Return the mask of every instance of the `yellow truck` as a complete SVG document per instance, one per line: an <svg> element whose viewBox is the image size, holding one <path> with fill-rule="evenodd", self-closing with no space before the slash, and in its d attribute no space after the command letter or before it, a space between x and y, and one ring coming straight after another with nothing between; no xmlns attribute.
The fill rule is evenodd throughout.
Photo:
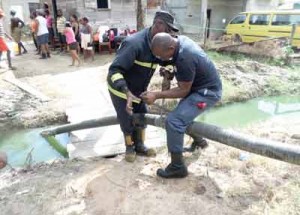
<svg viewBox="0 0 300 215"><path fill-rule="evenodd" d="M300 49L300 10L282 10L280 11L265 11L247 12L243 12L239 14L230 21L226 28L226 34L238 42L242 42L249 43L258 41L263 40L269 38L288 37L290 38L292 33L293 25L296 27L294 35L292 39L292 46Z"/></svg>

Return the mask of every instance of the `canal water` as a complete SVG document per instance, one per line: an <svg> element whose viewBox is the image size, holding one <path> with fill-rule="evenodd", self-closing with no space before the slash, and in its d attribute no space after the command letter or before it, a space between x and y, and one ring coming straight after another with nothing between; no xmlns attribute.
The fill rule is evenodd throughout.
<svg viewBox="0 0 300 215"><path fill-rule="evenodd" d="M281 97L258 98L246 102L230 104L223 107L213 108L197 118L197 121L208 123L227 128L242 127L247 126L262 121L267 120L279 115L289 120L300 117L300 96L289 97L285 96L279 96ZM64 159L59 153L50 146L40 134L41 129L34 129L32 130L22 130L12 131L0 134L0 151L5 151L8 156L10 165L15 166L21 166L25 165L26 157L32 149L32 159L33 163L39 163L37 162L47 161L59 158ZM61 144L66 145L69 139L67 134L56 135Z"/></svg>
<svg viewBox="0 0 300 215"><path fill-rule="evenodd" d="M51 146L49 144L40 134L43 129L32 129L30 130L18 130L5 132L0 134L0 151L6 152L8 157L8 162L12 167L20 166L24 166L26 162L27 157L30 152L32 159L32 163L34 164L45 161L49 161L60 158L61 159L65 158L60 154ZM56 136L56 137L62 145L66 146L69 139L68 134L61 134Z"/></svg>

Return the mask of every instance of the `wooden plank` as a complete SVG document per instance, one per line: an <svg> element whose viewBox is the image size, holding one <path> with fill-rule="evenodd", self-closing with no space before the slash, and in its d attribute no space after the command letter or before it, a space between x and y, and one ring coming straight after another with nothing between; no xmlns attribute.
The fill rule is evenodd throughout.
<svg viewBox="0 0 300 215"><path fill-rule="evenodd" d="M12 84L18 87L28 93L39 99L44 102L49 100L51 99L42 93L38 91L31 86L27 84L16 79L12 79L12 78L5 77L3 80Z"/></svg>

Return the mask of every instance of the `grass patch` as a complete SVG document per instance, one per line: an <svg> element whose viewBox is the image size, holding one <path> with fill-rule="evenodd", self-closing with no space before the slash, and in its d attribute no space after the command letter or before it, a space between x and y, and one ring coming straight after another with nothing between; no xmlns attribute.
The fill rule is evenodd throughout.
<svg viewBox="0 0 300 215"><path fill-rule="evenodd" d="M238 53L226 52L223 53L214 51L208 51L206 52L211 60L215 62L219 62L234 61L243 61L248 59L249 60L250 58L243 54Z"/></svg>
<svg viewBox="0 0 300 215"><path fill-rule="evenodd" d="M257 55L253 55L231 52L224 52L210 51L205 52L207 53L210 59L214 62L221 62L240 61L247 61L245 60L253 61L257 61L257 62L273 66L276 66L283 67L287 69L294 69L299 71L300 70L300 66L289 65L289 64L285 58L276 58L261 56Z"/></svg>
<svg viewBox="0 0 300 215"><path fill-rule="evenodd" d="M231 82L225 79L222 79L223 91L222 100L222 104L225 104L232 101L235 101L240 97L242 89L240 87L236 86Z"/></svg>

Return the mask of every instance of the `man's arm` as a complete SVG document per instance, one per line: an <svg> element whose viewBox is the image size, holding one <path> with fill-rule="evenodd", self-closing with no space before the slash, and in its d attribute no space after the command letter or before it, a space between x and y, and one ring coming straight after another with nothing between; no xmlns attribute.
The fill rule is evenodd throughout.
<svg viewBox="0 0 300 215"><path fill-rule="evenodd" d="M25 25L25 24L19 17L18 20L18 24L21 23L20 29L21 27L22 29Z"/></svg>
<svg viewBox="0 0 300 215"><path fill-rule="evenodd" d="M8 39L12 41L13 39L10 35L5 32L5 36L8 38L10 38Z"/></svg>
<svg viewBox="0 0 300 215"><path fill-rule="evenodd" d="M144 92L139 96L148 104L152 104L154 103L156 99L169 98L182 98L188 95L191 89L192 83L194 82L178 82L178 87L170 89L171 90L161 91L148 92Z"/></svg>
<svg viewBox="0 0 300 215"><path fill-rule="evenodd" d="M127 86L126 80L125 80L123 75L132 67L136 58L136 49L133 43L133 41L125 41L127 40L123 41L118 50L115 58L109 69L108 78L107 80L109 85L116 90L126 95L127 102L126 106L126 110L131 116L132 112L132 102L140 102L140 99L133 95L130 91Z"/></svg>
<svg viewBox="0 0 300 215"><path fill-rule="evenodd" d="M108 79L110 85L115 89L124 93L126 93L128 89L127 90L127 85L123 75L128 71L130 70L133 65L136 58L136 49L133 43L133 41L129 41L125 40L121 44L117 52L116 56L114 60L109 68Z"/></svg>
<svg viewBox="0 0 300 215"><path fill-rule="evenodd" d="M35 33L37 33L39 28L39 22L36 18L35 20L36 24Z"/></svg>

